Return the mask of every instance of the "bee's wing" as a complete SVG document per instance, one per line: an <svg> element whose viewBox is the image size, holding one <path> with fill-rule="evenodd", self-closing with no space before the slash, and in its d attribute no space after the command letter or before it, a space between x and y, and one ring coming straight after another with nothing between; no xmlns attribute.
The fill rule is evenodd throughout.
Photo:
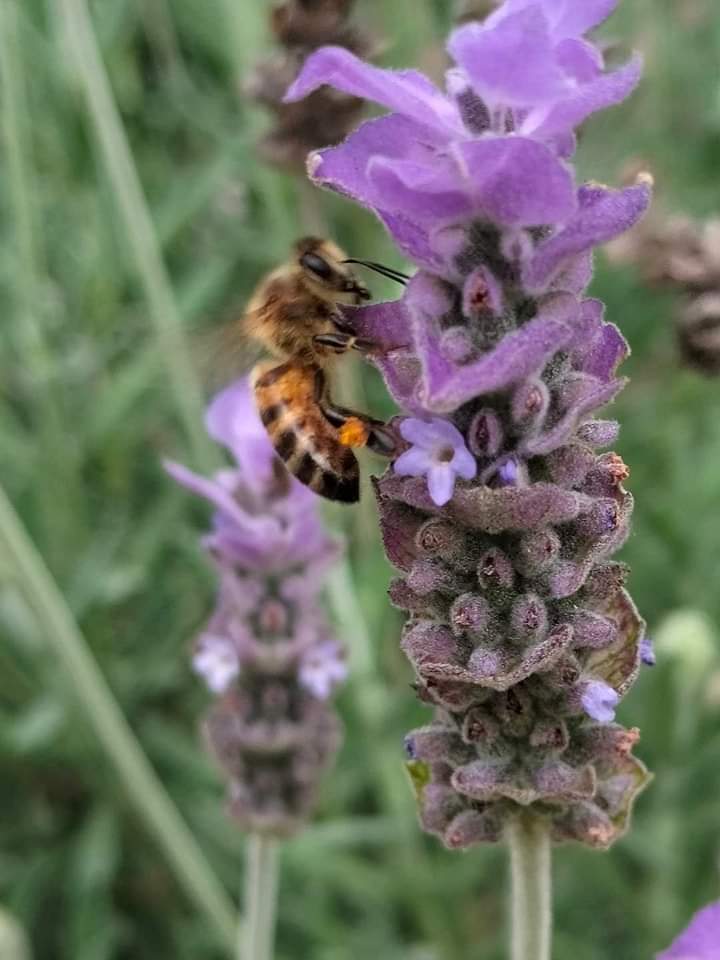
<svg viewBox="0 0 720 960"><path fill-rule="evenodd" d="M215 325L192 335L191 344L194 364L202 381L210 391L215 391L237 378L248 373L263 355L263 347L245 335L242 324L237 317Z"/></svg>

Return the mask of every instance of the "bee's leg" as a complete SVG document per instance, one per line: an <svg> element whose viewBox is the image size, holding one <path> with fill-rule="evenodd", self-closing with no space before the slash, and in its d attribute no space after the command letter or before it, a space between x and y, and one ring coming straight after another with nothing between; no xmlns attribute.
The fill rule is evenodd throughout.
<svg viewBox="0 0 720 960"><path fill-rule="evenodd" d="M334 404L326 398L320 404L321 411L330 424L337 429L340 441L343 445L351 447L368 447L375 452L384 456L392 456L397 448L397 441L391 429L386 426L383 422L362 414Z"/></svg>
<svg viewBox="0 0 720 960"><path fill-rule="evenodd" d="M359 352L366 353L373 349L374 344L369 340L347 333L339 331L335 333L321 334L313 337L313 344L324 347L332 350L338 354L344 353L351 349L359 350Z"/></svg>

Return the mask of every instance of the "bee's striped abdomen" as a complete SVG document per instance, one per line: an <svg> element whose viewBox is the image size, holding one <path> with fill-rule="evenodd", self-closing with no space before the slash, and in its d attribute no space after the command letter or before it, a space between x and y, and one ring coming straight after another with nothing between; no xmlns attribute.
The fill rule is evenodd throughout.
<svg viewBox="0 0 720 960"><path fill-rule="evenodd" d="M359 468L357 460L351 449L341 443L335 429L324 417L318 405L316 387L317 368L288 362L269 367L265 364L258 366L252 375L257 408L277 454L295 477L321 496L331 500L349 503L357 502L359 498Z"/></svg>

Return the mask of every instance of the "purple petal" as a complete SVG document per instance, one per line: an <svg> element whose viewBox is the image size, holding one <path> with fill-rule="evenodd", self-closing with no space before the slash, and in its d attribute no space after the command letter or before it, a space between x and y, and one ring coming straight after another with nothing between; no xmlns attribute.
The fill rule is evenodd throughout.
<svg viewBox="0 0 720 960"><path fill-rule="evenodd" d="M504 17L494 25L470 23L456 30L450 37L448 49L452 57L466 72L475 90L482 99L493 105L501 103L505 106L524 106L556 100L569 93L570 85L562 70L556 64L547 18L538 6L530 6Z"/></svg>
<svg viewBox="0 0 720 960"><path fill-rule="evenodd" d="M588 83L596 78L603 68L603 59L596 47L592 44L581 39L570 37L565 39L556 47L555 55L562 68L571 75L578 84Z"/></svg>
<svg viewBox="0 0 720 960"><path fill-rule="evenodd" d="M367 174L374 195L379 199L378 206L393 213L399 213L414 222L428 221L435 224L439 220L453 221L471 213L473 208L471 196L454 163L448 158L436 154L428 156L424 161L390 159L380 156L372 157L368 165Z"/></svg>
<svg viewBox="0 0 720 960"><path fill-rule="evenodd" d="M364 205L380 212L402 212L402 202L396 198L393 187L388 185L381 175L369 176L371 162L381 160L390 165L407 163L422 167L430 162L437 153L434 138L425 126L398 114L391 114L364 123L340 145L311 154L308 160L308 173L315 182L352 198Z"/></svg>
<svg viewBox="0 0 720 960"><path fill-rule="evenodd" d="M577 328L577 345L573 347L572 355L575 369L605 382L609 381L614 376L619 365L627 356L629 352L628 344L618 329L612 324L603 322L604 306L601 301L591 298L582 301L580 321Z"/></svg>
<svg viewBox="0 0 720 960"><path fill-rule="evenodd" d="M307 58L299 75L286 94L285 103L299 100L326 83L348 94L373 101L439 131L461 133L462 125L455 103L445 96L421 73L411 70L396 71L383 69L367 64L343 47L329 46L322 48Z"/></svg>
<svg viewBox="0 0 720 960"><path fill-rule="evenodd" d="M538 0L545 10L551 22L551 28L555 37L578 37L607 19L617 5L618 0L568 0Z"/></svg>
<svg viewBox="0 0 720 960"><path fill-rule="evenodd" d="M427 421L415 418L405 418L400 425L400 432L403 438L409 442L425 448L430 449L439 442L447 441L452 444L455 439L455 435L460 436L459 432L450 422L437 419ZM442 427L443 424L453 429L455 434L444 431Z"/></svg>
<svg viewBox="0 0 720 960"><path fill-rule="evenodd" d="M593 113L623 101L638 84L642 69L642 59L639 55L634 57L623 67L611 73L600 75L593 81L580 85L571 95L560 100L548 111L533 111L520 127L522 133L546 139L564 133L580 124Z"/></svg>
<svg viewBox="0 0 720 960"><path fill-rule="evenodd" d="M688 927L673 943L669 948L656 956L656 960L716 960L720 954L720 900L695 913Z"/></svg>
<svg viewBox="0 0 720 960"><path fill-rule="evenodd" d="M398 213L390 213L386 211L375 211L392 237L399 250L409 259L419 266L438 271L446 265L441 255L434 249L427 229Z"/></svg>
<svg viewBox="0 0 720 960"><path fill-rule="evenodd" d="M258 414L253 393L247 378L242 378L218 393L211 402L206 412L206 425L210 436L228 448L248 478L258 477L262 481L268 478L275 453Z"/></svg>
<svg viewBox="0 0 720 960"><path fill-rule="evenodd" d="M466 189L476 211L504 226L535 226L566 221L575 213L577 206L573 174L545 145L524 137L510 136L469 141L456 144L455 149L462 175L467 181Z"/></svg>
<svg viewBox="0 0 720 960"><path fill-rule="evenodd" d="M616 191L603 186L585 185L578 190L579 206L577 214L559 233L539 245L531 261L525 266L524 279L529 290L537 292L543 289L569 258L606 242L628 229L638 221L649 205L651 194L650 183L642 182L635 186Z"/></svg>
<svg viewBox="0 0 720 960"><path fill-rule="evenodd" d="M603 681L589 681L586 685L581 697L583 707L589 716L598 722L603 724L612 722L615 715L615 708L619 702L619 695L611 686Z"/></svg>
<svg viewBox="0 0 720 960"><path fill-rule="evenodd" d="M165 471L187 489L209 501L226 516L238 533L256 539L261 539L269 535L276 525L270 518L253 518L242 509L229 491L214 479L209 479L195 473L180 464L165 460L163 464Z"/></svg>
<svg viewBox="0 0 720 960"><path fill-rule="evenodd" d="M451 466L457 475L466 480L474 479L477 473L477 462L470 452L464 446L461 448L457 448L454 456L451 462Z"/></svg>
<svg viewBox="0 0 720 960"><path fill-rule="evenodd" d="M222 694L227 690L231 683L238 675L240 667L236 646L228 636L206 632L199 637L192 660L194 671L204 679L210 691L217 694Z"/></svg>
<svg viewBox="0 0 720 960"><path fill-rule="evenodd" d="M363 307L345 307L343 311L355 334L371 341L379 353L410 346L412 340L410 315L403 300L382 302Z"/></svg>
<svg viewBox="0 0 720 960"><path fill-rule="evenodd" d="M455 368L440 358L437 334L426 324L415 325L416 346L423 365L424 379L423 401L428 410L439 413L451 412L469 400L513 385L542 369L550 358L572 340L573 332L572 326L580 309L575 298L569 295L559 294L539 315L519 329L503 338L499 345L476 362Z"/></svg>
<svg viewBox="0 0 720 960"><path fill-rule="evenodd" d="M444 505L451 500L453 494L455 483L455 472L450 464L433 464L427 475L428 489L431 498L436 505L440 507Z"/></svg>
<svg viewBox="0 0 720 960"><path fill-rule="evenodd" d="M393 468L395 473L400 476L411 476L416 477L425 475L429 470L432 464L432 460L427 450L419 447L413 447L400 455L394 463Z"/></svg>
<svg viewBox="0 0 720 960"><path fill-rule="evenodd" d="M656 656L652 639L646 634L642 638L640 645L640 655L642 663L648 666L654 666L656 663Z"/></svg>
<svg viewBox="0 0 720 960"><path fill-rule="evenodd" d="M544 11L549 23L552 34L555 39L566 37L578 37L605 20L616 7L618 0L505 0L498 10L494 12L486 19L485 24L489 26L499 22L510 14L531 5L540 7Z"/></svg>

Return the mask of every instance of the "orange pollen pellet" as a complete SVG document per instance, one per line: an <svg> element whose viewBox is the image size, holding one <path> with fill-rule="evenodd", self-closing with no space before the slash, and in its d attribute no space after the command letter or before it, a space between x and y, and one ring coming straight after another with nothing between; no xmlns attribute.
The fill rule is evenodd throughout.
<svg viewBox="0 0 720 960"><path fill-rule="evenodd" d="M344 446L353 447L361 447L366 445L368 437L368 427L363 421L355 417L351 417L346 422L338 431L340 441Z"/></svg>

